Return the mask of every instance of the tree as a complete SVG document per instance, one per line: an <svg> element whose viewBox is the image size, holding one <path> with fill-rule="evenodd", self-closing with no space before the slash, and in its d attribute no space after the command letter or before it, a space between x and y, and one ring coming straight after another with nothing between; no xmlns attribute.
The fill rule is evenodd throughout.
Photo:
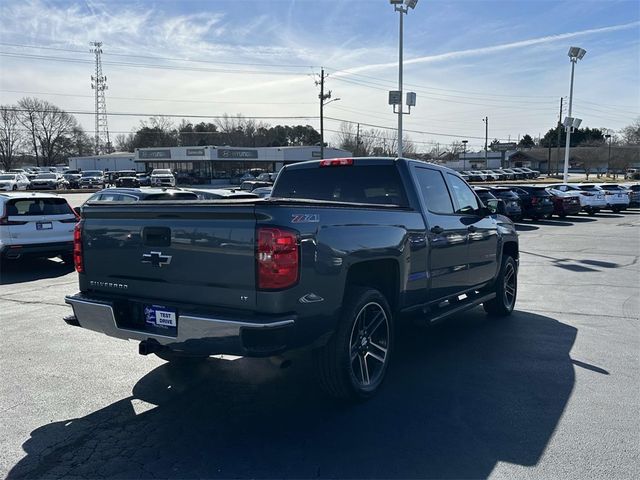
<svg viewBox="0 0 640 480"><path fill-rule="evenodd" d="M20 123L19 120L19 114L15 107L11 106L0 106L0 161L5 170L11 169L18 150L23 140L23 136L19 130Z"/></svg>
<svg viewBox="0 0 640 480"><path fill-rule="evenodd" d="M631 124L625 127L620 131L622 138L623 143L630 145L640 145L640 117L639 117Z"/></svg>
<svg viewBox="0 0 640 480"><path fill-rule="evenodd" d="M43 108L38 112L36 117L37 121L36 135L43 161L43 165L53 165L60 159L63 152L63 146L67 141L67 137L73 133L74 128L78 128L76 119L71 115L63 111L56 106L46 101L41 101Z"/></svg>
<svg viewBox="0 0 640 480"><path fill-rule="evenodd" d="M591 128L587 127L583 129L576 129L572 132L570 146L575 147L585 142L588 142L592 144L600 144L605 142L605 139L603 129ZM547 132L541 141L541 145L556 147L564 147L566 140L566 132L564 126L557 126ZM560 143L558 146L558 135L560 132Z"/></svg>
<svg viewBox="0 0 640 480"><path fill-rule="evenodd" d="M44 107L41 100L29 97L25 97L20 100L17 106L19 113L19 120L21 124L27 131L30 138L29 142L37 165L40 166L38 144L36 135L37 129L37 120L38 112L42 110Z"/></svg>
<svg viewBox="0 0 640 480"><path fill-rule="evenodd" d="M517 147L524 148L531 148L535 146L535 143L533 139L530 135L526 134L525 134L519 142Z"/></svg>
<svg viewBox="0 0 640 480"><path fill-rule="evenodd" d="M115 140L115 146L117 151L124 152L134 152L134 145L133 147L135 137L135 133L130 133L128 134L120 134L116 135Z"/></svg>
<svg viewBox="0 0 640 480"><path fill-rule="evenodd" d="M131 151L137 148L160 147L173 147L178 145L177 132L174 128L172 123L167 117L150 117L148 121L141 121L139 129L134 134L130 147Z"/></svg>

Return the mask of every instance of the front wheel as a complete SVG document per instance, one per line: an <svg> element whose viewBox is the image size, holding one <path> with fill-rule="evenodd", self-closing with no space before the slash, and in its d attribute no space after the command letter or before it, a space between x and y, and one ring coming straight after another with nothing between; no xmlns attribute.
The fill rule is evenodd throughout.
<svg viewBox="0 0 640 480"><path fill-rule="evenodd" d="M496 295L494 299L483 303L483 307L486 313L493 316L505 317L511 314L515 305L517 293L517 266L513 257L509 256L504 256L502 262L501 269L495 285L495 291Z"/></svg>
<svg viewBox="0 0 640 480"><path fill-rule="evenodd" d="M17 185L13 185L12 188L13 191L17 191L18 188Z"/></svg>
<svg viewBox="0 0 640 480"><path fill-rule="evenodd" d="M315 363L321 387L331 396L340 399L363 400L372 397L382 385L388 367L393 344L393 324L391 311L385 296L373 288L355 287L347 294L337 330L327 344L315 351Z"/></svg>

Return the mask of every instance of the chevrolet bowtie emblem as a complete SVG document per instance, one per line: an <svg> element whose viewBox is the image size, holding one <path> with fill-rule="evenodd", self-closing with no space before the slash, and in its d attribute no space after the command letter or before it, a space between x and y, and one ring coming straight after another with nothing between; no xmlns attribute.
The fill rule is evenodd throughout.
<svg viewBox="0 0 640 480"><path fill-rule="evenodd" d="M169 265L171 262L172 256L164 255L160 252L151 251L151 252L143 254L141 262L144 263L148 263L156 267L161 267L164 265Z"/></svg>

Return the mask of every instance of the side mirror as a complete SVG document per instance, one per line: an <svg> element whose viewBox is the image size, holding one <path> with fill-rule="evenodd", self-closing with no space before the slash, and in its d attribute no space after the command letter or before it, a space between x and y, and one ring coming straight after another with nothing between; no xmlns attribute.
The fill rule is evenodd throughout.
<svg viewBox="0 0 640 480"><path fill-rule="evenodd" d="M506 211L504 201L501 199L488 199L486 203L487 210L492 214L500 214L504 215Z"/></svg>
<svg viewBox="0 0 640 480"><path fill-rule="evenodd" d="M77 206L73 208L74 212L81 218L82 218L82 210L80 206Z"/></svg>

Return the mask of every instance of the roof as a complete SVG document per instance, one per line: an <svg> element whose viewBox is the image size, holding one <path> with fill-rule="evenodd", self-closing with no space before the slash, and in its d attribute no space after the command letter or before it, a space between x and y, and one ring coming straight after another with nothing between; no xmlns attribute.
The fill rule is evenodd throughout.
<svg viewBox="0 0 640 480"><path fill-rule="evenodd" d="M22 192L17 191L13 192L1 192L0 197L15 198L63 198L58 195L53 193L29 192L22 191Z"/></svg>

